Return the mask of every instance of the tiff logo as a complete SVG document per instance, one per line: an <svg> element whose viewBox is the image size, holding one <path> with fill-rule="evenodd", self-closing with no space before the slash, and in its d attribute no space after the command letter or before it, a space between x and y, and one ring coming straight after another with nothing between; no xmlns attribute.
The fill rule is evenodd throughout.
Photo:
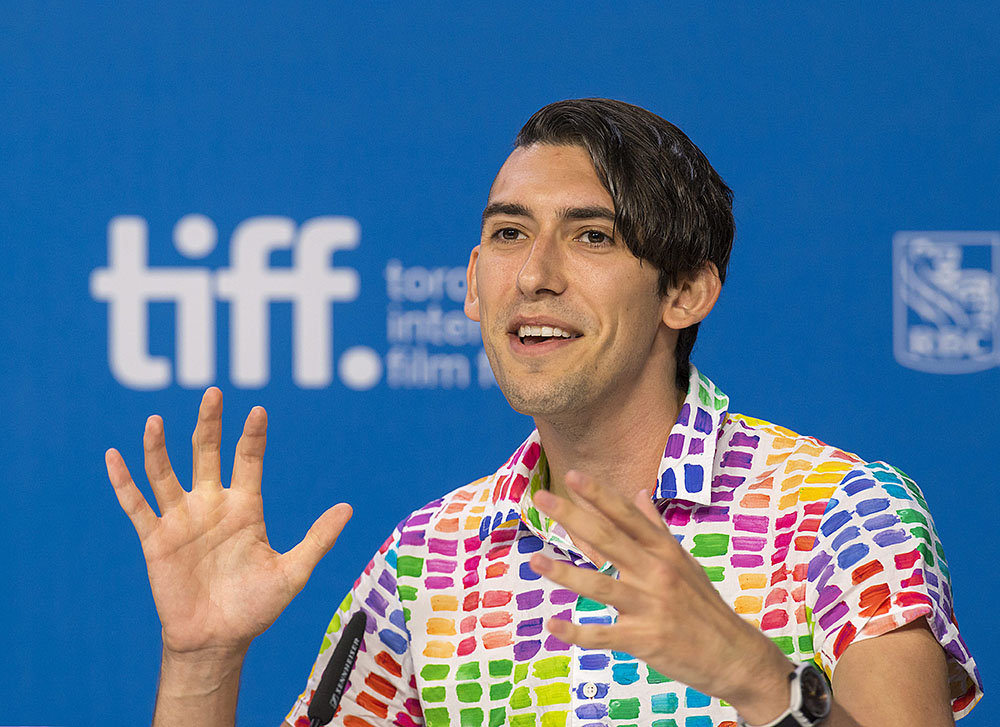
<svg viewBox="0 0 1000 727"><path fill-rule="evenodd" d="M357 300L360 288L359 276L353 268L331 266L333 252L358 248L361 228L355 219L343 217L315 217L298 226L289 218L264 216L246 219L235 228L230 243L230 267L217 270L195 267L149 267L148 262L148 225L140 216L118 216L108 223L108 267L92 270L89 289L96 300L108 302L109 360L112 373L122 385L144 391L169 387L174 376L169 358L149 354L149 303L170 302L176 306L176 382L192 389L210 384L216 379L216 300L229 303L231 382L239 388L260 388L268 382L270 374L270 302L292 303L293 379L300 388L326 387L332 380L333 323L332 303ZM202 215L187 215L177 222L172 233L175 249L189 259L201 259L215 248L218 235L213 221ZM291 249L292 266L272 269L269 255L274 251Z"/></svg>

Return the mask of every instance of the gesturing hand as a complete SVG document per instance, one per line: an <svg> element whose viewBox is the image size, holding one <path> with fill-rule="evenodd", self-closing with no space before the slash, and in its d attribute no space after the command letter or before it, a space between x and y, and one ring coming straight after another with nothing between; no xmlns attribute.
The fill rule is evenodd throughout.
<svg viewBox="0 0 1000 727"><path fill-rule="evenodd" d="M720 597L699 564L676 542L646 493L639 493L632 504L579 472L569 471L565 481L569 491L593 507L591 511L542 489L534 495L534 504L544 513L564 526L576 542L589 545L618 568L619 578L534 554L530 565L537 572L574 591L618 610L617 622L611 625L579 624L553 619L546 626L557 637L585 648L627 651L667 676L731 703L750 723L767 722L788 706L788 674L793 667L775 645L752 625L742 620Z"/></svg>
<svg viewBox="0 0 1000 727"><path fill-rule="evenodd" d="M283 555L270 548L264 526L261 493L262 468L268 418L263 408L257 406L249 413L236 449L231 485L227 488L221 483L220 460L222 394L214 386L204 393L193 438L193 485L189 492L180 485L167 456L162 419L154 415L147 420L144 435L145 470L160 512L158 517L134 483L119 452L112 448L105 454L108 473L118 499L139 535L155 603L162 623L164 649L178 654L212 650L235 653L246 649L251 640L268 628L305 584L316 564L332 547L351 514L350 506L341 503L329 509L315 522L298 545Z"/></svg>

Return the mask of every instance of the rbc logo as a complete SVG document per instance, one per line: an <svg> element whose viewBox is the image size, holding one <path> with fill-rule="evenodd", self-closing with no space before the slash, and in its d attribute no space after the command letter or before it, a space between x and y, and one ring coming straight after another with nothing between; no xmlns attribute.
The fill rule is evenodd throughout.
<svg viewBox="0 0 1000 727"><path fill-rule="evenodd" d="M1000 232L898 232L894 237L894 354L899 363L912 369L932 373L967 373L984 370L1000 364L1000 290L997 285L1000 268Z"/></svg>
<svg viewBox="0 0 1000 727"><path fill-rule="evenodd" d="M108 265L91 272L90 289L94 299L108 302L108 346L111 371L118 381L131 389L150 390L169 387L174 376L181 387L203 387L216 380L216 300L229 303L231 382L239 388L260 388L268 382L270 374L270 302L292 303L292 362L294 383L303 388L325 387L332 381L333 303L353 301L359 296L360 281L355 269L331 266L334 251L358 248L361 228L354 219L343 217L316 217L297 227L293 220L282 217L254 217L239 223L230 242L230 267L215 271L197 267L148 267L148 225L142 217L121 216L111 219L108 230ZM202 215L187 215L177 222L172 235L175 248L188 259L201 259L215 248L218 235L213 221ZM152 301L174 303L176 312L176 373L168 358L149 354L149 305ZM372 382L381 376L381 362L372 350L358 346L348 361L341 359L341 373L348 385L360 378ZM289 268L270 268L270 253L290 248L293 262Z"/></svg>

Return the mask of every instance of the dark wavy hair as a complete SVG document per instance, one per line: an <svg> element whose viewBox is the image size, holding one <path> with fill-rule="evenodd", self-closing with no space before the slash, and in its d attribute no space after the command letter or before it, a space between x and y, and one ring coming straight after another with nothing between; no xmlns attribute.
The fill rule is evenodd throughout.
<svg viewBox="0 0 1000 727"><path fill-rule="evenodd" d="M587 150L599 179L614 201L615 229L635 256L654 265L659 270L659 291L661 295L708 262L714 263L720 279L724 283L736 228L732 212L733 193L694 143L676 126L643 108L620 101L594 98L560 101L541 108L526 123L515 138L515 148L536 144L577 145ZM680 331L675 352L677 388L686 392L690 373L690 356L700 327L696 324Z"/></svg>

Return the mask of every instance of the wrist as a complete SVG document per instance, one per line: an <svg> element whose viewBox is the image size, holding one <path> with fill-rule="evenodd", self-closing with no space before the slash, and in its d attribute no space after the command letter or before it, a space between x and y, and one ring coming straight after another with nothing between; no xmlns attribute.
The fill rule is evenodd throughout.
<svg viewBox="0 0 1000 727"><path fill-rule="evenodd" d="M756 727L819 727L830 716L832 708L832 697L829 683L824 675L813 664L807 662L799 664L789 675L790 697L788 708L767 723L756 723ZM743 715L738 723L744 727L751 727Z"/></svg>
<svg viewBox="0 0 1000 727"><path fill-rule="evenodd" d="M726 699L737 711L745 723L752 725L768 724L786 711L789 706L789 677L795 668L794 664L775 648L766 660L754 666L745 666L742 671L743 682L732 690L731 696Z"/></svg>
<svg viewBox="0 0 1000 727"><path fill-rule="evenodd" d="M180 652L169 649L165 644L162 654L159 692L161 696L198 698L212 695L233 685L238 685L241 669L248 648L214 648Z"/></svg>

